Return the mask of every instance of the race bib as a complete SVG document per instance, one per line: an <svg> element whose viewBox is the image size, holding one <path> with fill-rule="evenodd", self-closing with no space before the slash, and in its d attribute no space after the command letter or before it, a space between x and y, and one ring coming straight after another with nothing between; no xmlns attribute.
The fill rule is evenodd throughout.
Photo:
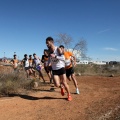
<svg viewBox="0 0 120 120"><path fill-rule="evenodd" d="M58 63L59 60L53 57L51 57L51 61L53 65L54 64Z"/></svg>

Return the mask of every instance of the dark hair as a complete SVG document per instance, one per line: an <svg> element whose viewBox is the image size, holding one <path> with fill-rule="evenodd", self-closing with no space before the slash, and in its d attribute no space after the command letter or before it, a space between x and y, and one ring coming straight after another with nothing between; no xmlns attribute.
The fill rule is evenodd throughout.
<svg viewBox="0 0 120 120"><path fill-rule="evenodd" d="M33 53L33 56L37 54Z"/></svg>
<svg viewBox="0 0 120 120"><path fill-rule="evenodd" d="M14 55L14 57L18 55L14 54L13 57Z"/></svg>
<svg viewBox="0 0 120 120"><path fill-rule="evenodd" d="M48 37L47 36L46 41L50 41L54 42L54 41L52 37Z"/></svg>
<svg viewBox="0 0 120 120"><path fill-rule="evenodd" d="M44 49L44 52L48 52L48 49Z"/></svg>
<svg viewBox="0 0 120 120"><path fill-rule="evenodd" d="M61 48L64 48L64 46L62 45L58 46Z"/></svg>
<svg viewBox="0 0 120 120"><path fill-rule="evenodd" d="M32 55L29 55L29 57L32 57Z"/></svg>
<svg viewBox="0 0 120 120"><path fill-rule="evenodd" d="M26 55L28 54L24 54L24 57L28 56Z"/></svg>

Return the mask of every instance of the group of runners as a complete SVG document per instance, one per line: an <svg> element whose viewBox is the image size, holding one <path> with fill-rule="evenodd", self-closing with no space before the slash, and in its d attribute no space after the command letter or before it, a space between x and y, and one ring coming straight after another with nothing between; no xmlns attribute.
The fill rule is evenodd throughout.
<svg viewBox="0 0 120 120"><path fill-rule="evenodd" d="M41 77L44 83L45 81L45 80L43 76L42 71L41 71L43 67L42 68L41 60L34 52L33 57L31 56L33 55L29 55L29 58L27 54L24 54L24 57L21 62L18 61L17 56L15 53L14 58L9 62L13 65L14 71L17 71L18 69L18 64L20 64L20 66L22 66L22 69L23 67L26 72L27 74L27 79L32 79L30 78L32 73L36 79L37 76L36 73L37 70L39 74L39 80Z"/></svg>
<svg viewBox="0 0 120 120"><path fill-rule="evenodd" d="M43 82L45 82L45 80L42 73L42 63L43 65L45 70L49 78L50 82L50 83L54 83L55 86L60 88L61 90L61 95L64 96L65 94L64 90L66 90L68 98L67 96L67 100L69 101L73 100L72 99L70 92L70 90L69 86L67 82L67 78L70 82L72 79L76 89L76 94L80 94L77 81L74 72L74 66L76 66L76 59L72 52L66 51L66 50L63 45L58 46L58 47L54 45L54 39L51 37L47 37L46 40L46 45L48 48L49 49L44 49L44 54L41 59L34 53L32 59L32 55L29 55L29 59L27 54L25 54L23 60L21 61L21 65L23 65L25 70L27 74L27 78L29 78L30 74L33 74L35 78L36 76L36 70L37 70L39 74L39 78L42 78ZM16 70L18 61L16 55L14 55L14 59L10 62L12 63L15 70Z"/></svg>

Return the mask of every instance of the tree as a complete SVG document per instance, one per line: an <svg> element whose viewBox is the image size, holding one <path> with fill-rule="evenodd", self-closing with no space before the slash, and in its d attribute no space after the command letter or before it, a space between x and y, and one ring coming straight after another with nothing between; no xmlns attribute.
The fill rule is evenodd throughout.
<svg viewBox="0 0 120 120"><path fill-rule="evenodd" d="M78 51L78 54L80 54L81 58L85 59L86 58L87 44L85 39L83 38L81 38L75 45L73 48L73 51L76 50Z"/></svg>
<svg viewBox="0 0 120 120"><path fill-rule="evenodd" d="M77 59L81 59L78 57L85 58L86 58L87 44L85 39L83 38L82 38L76 43L74 42L72 38L68 35L64 33L65 34L60 33L59 35L58 33L58 37L55 41L56 44L59 45L64 45L64 46L67 50L72 49L72 51L77 58ZM72 47L71 45L72 42Z"/></svg>
<svg viewBox="0 0 120 120"><path fill-rule="evenodd" d="M62 34L61 32L59 35L58 33L58 37L55 41L56 44L59 45L64 45L66 49L69 49L72 41L73 41L72 38L65 33Z"/></svg>

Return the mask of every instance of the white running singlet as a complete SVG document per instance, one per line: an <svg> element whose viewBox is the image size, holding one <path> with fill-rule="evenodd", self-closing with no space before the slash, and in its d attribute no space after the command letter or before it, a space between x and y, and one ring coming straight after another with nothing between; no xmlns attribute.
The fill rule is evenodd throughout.
<svg viewBox="0 0 120 120"><path fill-rule="evenodd" d="M56 54L54 55L58 57L54 58L56 57L50 57L50 61L52 66L52 70L58 70L64 67L65 67L65 59L64 55L59 55L57 48L58 49L56 46L55 49L53 53L51 54Z"/></svg>
<svg viewBox="0 0 120 120"><path fill-rule="evenodd" d="M25 67L29 67L29 60L27 60L29 59L25 60Z"/></svg>
<svg viewBox="0 0 120 120"><path fill-rule="evenodd" d="M34 61L36 66L40 64L40 62L39 58L36 59L35 57Z"/></svg>

